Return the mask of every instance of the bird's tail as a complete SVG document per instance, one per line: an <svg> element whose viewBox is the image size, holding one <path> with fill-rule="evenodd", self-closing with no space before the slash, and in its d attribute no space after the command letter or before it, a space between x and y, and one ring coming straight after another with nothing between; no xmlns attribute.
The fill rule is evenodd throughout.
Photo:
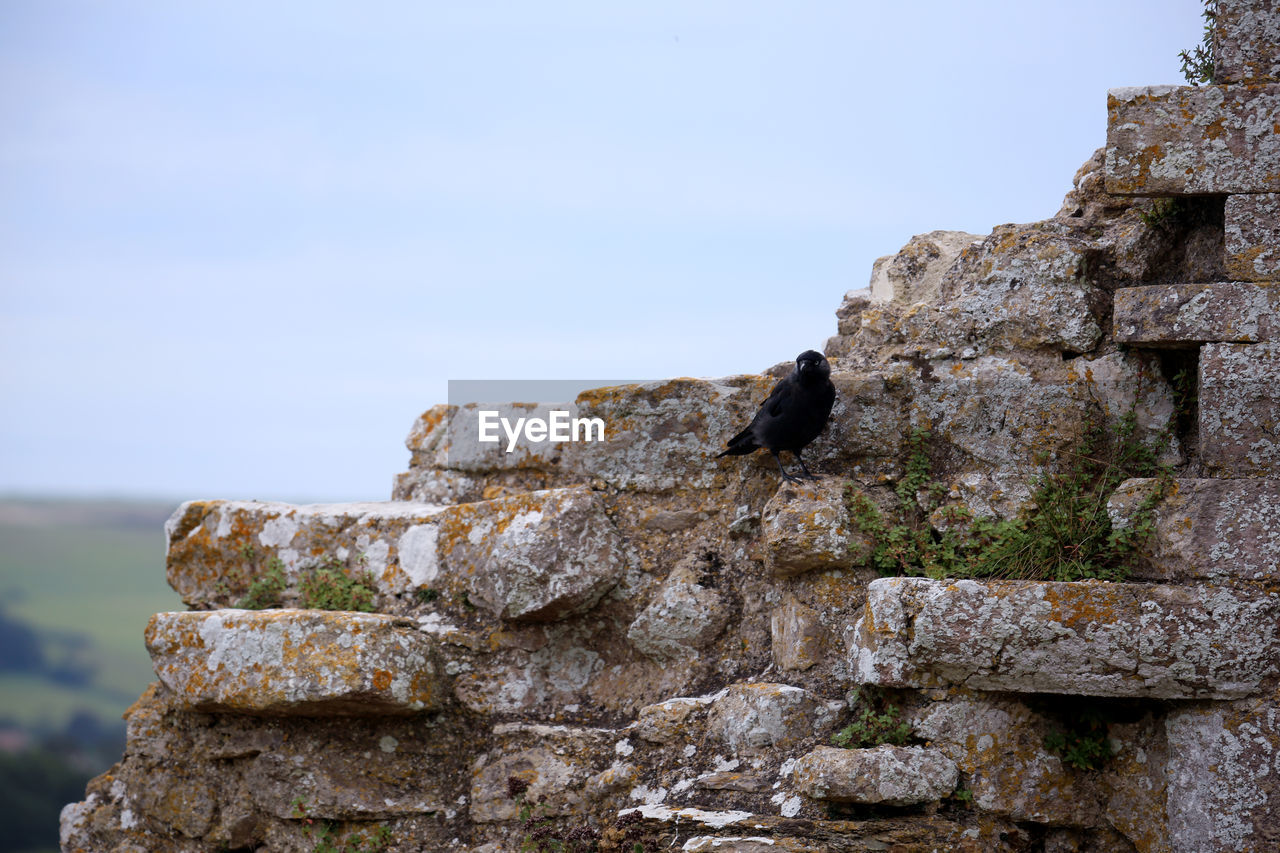
<svg viewBox="0 0 1280 853"><path fill-rule="evenodd" d="M718 453L716 458L727 456L745 455L758 449L759 445L755 441L750 429L749 428L736 435L728 441L726 450L719 454Z"/></svg>

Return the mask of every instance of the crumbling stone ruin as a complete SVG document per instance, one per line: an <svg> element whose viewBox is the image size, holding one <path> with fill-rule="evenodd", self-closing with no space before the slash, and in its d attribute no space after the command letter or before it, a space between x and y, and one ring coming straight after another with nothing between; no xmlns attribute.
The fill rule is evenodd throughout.
<svg viewBox="0 0 1280 853"><path fill-rule="evenodd" d="M1260 851L1280 849L1280 183L1280 8L1271 0L1220 0L1213 86L1123 88L1109 93L1107 144L1085 163L1055 217L978 235L934 231L876 264L870 289L846 295L827 351L839 396L830 426L808 453L820 482L781 486L770 459L714 460L715 450L753 411L785 364L767 374L603 388L581 394L576 408L607 423L607 442L468 447L475 410L438 405L422 415L407 438L412 459L388 503L317 505L194 500L168 521L168 579L191 609L155 615L145 632L158 679L129 710L125 756L62 813L63 851L828 851ZM1131 550L1124 580L970 576L935 554L916 566L876 520L908 508L918 549L940 548L956 525L1023 519L1048 500L1042 485L1094 452L1097 431L1122 429L1153 450L1156 468L1105 493L1096 508ZM368 610L300 609L321 570L333 585L366 576ZM1076 559L1084 542L1054 539L1055 558Z"/></svg>

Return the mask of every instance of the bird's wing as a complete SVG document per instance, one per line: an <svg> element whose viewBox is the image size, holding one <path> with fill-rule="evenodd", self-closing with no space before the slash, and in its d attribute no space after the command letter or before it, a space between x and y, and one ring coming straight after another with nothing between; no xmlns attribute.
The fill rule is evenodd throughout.
<svg viewBox="0 0 1280 853"><path fill-rule="evenodd" d="M787 405L793 394L792 383L788 381L789 377L780 381L775 385L770 394L761 407L760 414L767 414L771 417L777 417Z"/></svg>

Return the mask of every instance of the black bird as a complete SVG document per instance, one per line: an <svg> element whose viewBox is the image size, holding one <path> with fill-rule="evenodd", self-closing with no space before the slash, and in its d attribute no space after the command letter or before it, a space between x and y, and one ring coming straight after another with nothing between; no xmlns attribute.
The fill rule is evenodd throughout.
<svg viewBox="0 0 1280 853"><path fill-rule="evenodd" d="M792 451L807 479L819 479L807 469L800 452L819 435L827 423L835 398L835 390L830 378L830 367L824 355L808 349L797 357L795 370L777 383L749 425L728 441L726 450L716 457L744 455L761 448L769 450L777 461L784 479L791 482L799 482L785 468L779 455L782 450Z"/></svg>

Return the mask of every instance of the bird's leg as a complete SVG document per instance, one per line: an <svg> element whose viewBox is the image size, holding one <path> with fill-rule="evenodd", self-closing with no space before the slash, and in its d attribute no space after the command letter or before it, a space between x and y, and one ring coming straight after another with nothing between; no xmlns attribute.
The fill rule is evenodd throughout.
<svg viewBox="0 0 1280 853"><path fill-rule="evenodd" d="M816 480L820 479L820 476L812 474L808 469L803 460L800 451L798 450L793 452L806 478L812 480Z"/></svg>
<svg viewBox="0 0 1280 853"><path fill-rule="evenodd" d="M784 480L795 483L799 483L801 481L788 473L783 464L779 453L775 450L771 450L771 452L778 464Z"/></svg>

